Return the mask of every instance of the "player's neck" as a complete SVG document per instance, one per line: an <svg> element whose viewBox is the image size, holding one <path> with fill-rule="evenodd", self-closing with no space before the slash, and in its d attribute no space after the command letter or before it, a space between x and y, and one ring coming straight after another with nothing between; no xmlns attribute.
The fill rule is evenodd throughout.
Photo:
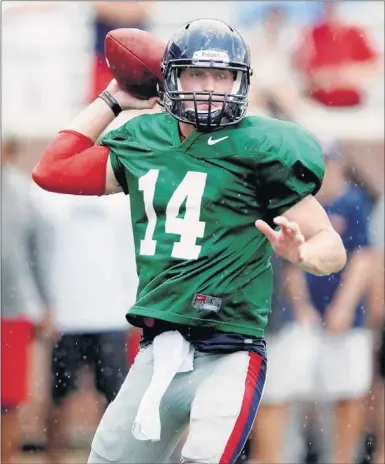
<svg viewBox="0 0 385 464"><path fill-rule="evenodd" d="M189 136L190 134L196 130L194 126L181 122L179 122L179 133L181 140L183 140Z"/></svg>

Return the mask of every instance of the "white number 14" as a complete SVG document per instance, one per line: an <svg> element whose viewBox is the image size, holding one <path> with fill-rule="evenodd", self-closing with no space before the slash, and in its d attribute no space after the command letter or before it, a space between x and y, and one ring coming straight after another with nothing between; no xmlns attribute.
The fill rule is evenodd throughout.
<svg viewBox="0 0 385 464"><path fill-rule="evenodd" d="M207 174L199 172L189 171L176 189L168 203L166 210L165 232L169 234L176 234L180 235L180 240L174 243L172 251L172 257L184 259L198 259L202 247L196 244L196 239L204 237L205 222L200 221L201 204L206 182ZM140 254L152 256L156 251L157 241L153 239L157 218L153 203L155 194L156 185L160 170L152 169L139 179L139 190L143 192L145 210L148 221L145 237L140 241ZM185 214L183 218L178 218L181 206L186 199Z"/></svg>

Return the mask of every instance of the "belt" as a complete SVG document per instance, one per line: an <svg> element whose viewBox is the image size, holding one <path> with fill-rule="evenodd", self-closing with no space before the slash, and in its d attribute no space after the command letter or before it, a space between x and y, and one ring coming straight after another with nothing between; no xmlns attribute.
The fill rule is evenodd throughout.
<svg viewBox="0 0 385 464"><path fill-rule="evenodd" d="M181 324L173 323L166 321L158 319L154 319L154 325L151 327L144 326L142 333L142 338L141 342L151 342L158 335L164 332L169 331L173 331L175 330L181 333L181 334L187 341L198 340L210 339L213 335L218 334L218 331L213 328L209 327L201 327Z"/></svg>

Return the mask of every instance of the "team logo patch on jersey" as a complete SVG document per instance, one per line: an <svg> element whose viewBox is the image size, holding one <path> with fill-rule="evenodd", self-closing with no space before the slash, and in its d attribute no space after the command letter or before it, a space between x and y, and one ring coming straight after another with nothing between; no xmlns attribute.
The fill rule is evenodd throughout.
<svg viewBox="0 0 385 464"><path fill-rule="evenodd" d="M211 311L217 312L220 310L222 302L222 298L214 297L197 293L196 295L195 293L192 303L192 307L198 310Z"/></svg>

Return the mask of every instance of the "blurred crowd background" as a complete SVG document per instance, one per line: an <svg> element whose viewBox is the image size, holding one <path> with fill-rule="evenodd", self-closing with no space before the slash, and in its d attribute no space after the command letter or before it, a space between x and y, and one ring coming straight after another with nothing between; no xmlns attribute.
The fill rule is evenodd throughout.
<svg viewBox="0 0 385 464"><path fill-rule="evenodd" d="M384 358L380 359L384 317L384 3L375 1L313 2L308 1L98 2L7 1L2 3L2 349L2 462L51 463L85 462L92 436L107 402L112 400L135 356L140 333L126 324L124 313L134 300L137 281L127 199L121 194L103 198L75 197L46 193L31 183L30 173L50 139L105 88L111 78L103 56L104 39L109 30L127 26L148 30L166 41L175 29L193 18L204 17L220 18L240 30L251 48L254 72L248 112L297 122L312 132L323 144L328 175L318 196L349 251L349 264L341 274L330 277L316 277L303 274L274 257L276 288L268 330L269 370L264 400L251 436L240 461L268 463L384 463ZM125 111L113 122L113 128L137 114Z"/></svg>

